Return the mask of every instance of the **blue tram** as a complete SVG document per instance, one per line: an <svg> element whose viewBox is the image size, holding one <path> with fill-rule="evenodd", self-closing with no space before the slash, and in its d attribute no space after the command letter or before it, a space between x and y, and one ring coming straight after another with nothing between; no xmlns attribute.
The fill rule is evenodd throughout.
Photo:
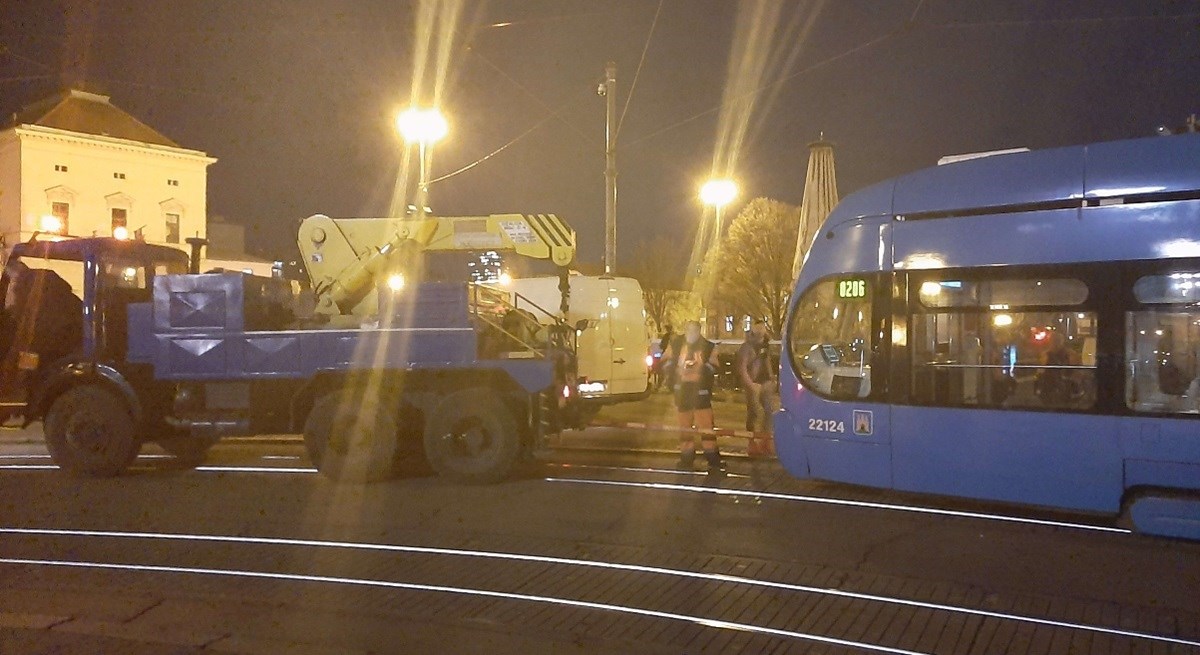
<svg viewBox="0 0 1200 655"><path fill-rule="evenodd" d="M792 298L781 361L781 410L774 420L781 463L794 475L877 487L1114 514L1125 511L1138 531L1200 540L1200 135L1191 134L992 155L945 164L883 182L844 198L825 222L807 255Z"/></svg>

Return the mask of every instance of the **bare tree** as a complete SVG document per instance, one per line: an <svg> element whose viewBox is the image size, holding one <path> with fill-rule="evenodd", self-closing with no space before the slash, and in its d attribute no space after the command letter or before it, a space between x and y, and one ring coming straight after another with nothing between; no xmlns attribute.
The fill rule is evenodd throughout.
<svg viewBox="0 0 1200 655"><path fill-rule="evenodd" d="M656 333L661 332L669 321L673 295L679 293L678 288L680 274L678 258L679 245L662 236L646 241L641 242L635 250L633 260L626 268L630 275L638 280L643 290L647 315L652 327Z"/></svg>
<svg viewBox="0 0 1200 655"><path fill-rule="evenodd" d="M736 313L765 318L772 333L780 336L793 284L792 271L800 214L797 207L767 198L757 198L746 204L734 219L712 262L712 299Z"/></svg>

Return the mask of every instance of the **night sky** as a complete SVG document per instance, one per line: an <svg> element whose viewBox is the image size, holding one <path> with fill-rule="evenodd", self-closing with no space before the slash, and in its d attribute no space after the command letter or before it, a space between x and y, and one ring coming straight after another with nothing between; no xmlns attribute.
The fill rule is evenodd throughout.
<svg viewBox="0 0 1200 655"><path fill-rule="evenodd" d="M737 75L737 89L762 88L752 109L727 111L725 123L749 126L733 165L745 199L763 195L798 204L801 198L809 143L822 132L835 144L841 194L932 163L941 155L1022 146L1037 148L1148 135L1159 125L1177 126L1200 108L1200 1L1024 0L838 0L827 2L780 2L778 15L746 41L772 59L759 79ZM338 217L386 214L403 151L392 120L412 89L416 3L378 0L210 0L69 2L0 0L0 110L7 114L77 78L180 143L220 158L209 170L209 212L249 226L253 251L284 257L294 238L294 220L318 212ZM464 166L529 131L505 150L469 171L432 186L430 203L437 214L556 212L579 231L583 261L597 262L603 253L603 99L594 93L606 60L618 62L618 108L623 108L659 3L655 0L495 0L463 4L442 103L451 123L451 136L435 150L434 177ZM749 13L755 4L716 0L664 0L619 137L619 249L627 258L642 239L666 234L688 249L702 212L695 190L712 169L717 144L730 142L718 119L733 48L739 11Z"/></svg>

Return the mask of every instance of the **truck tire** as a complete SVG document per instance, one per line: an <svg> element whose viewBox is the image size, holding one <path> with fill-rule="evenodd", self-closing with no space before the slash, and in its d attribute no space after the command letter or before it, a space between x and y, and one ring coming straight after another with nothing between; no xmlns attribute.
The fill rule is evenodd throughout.
<svg viewBox="0 0 1200 655"><path fill-rule="evenodd" d="M438 474L456 481L477 484L498 482L508 477L518 462L522 451L522 445L516 417L500 400L494 390L482 388L469 388L448 394L439 404L436 411L428 417L424 439L426 455L430 465Z"/></svg>
<svg viewBox="0 0 1200 655"><path fill-rule="evenodd" d="M360 390L341 390L324 394L315 402L305 422L304 441L309 457L320 472L333 480L341 482L364 483L383 481L394 476L397 445L399 431L396 404L388 401L388 395L368 394Z"/></svg>
<svg viewBox="0 0 1200 655"><path fill-rule="evenodd" d="M97 385L83 385L69 389L53 401L45 417L44 432L47 446L53 462L68 473L98 477L110 477L121 474L136 457L141 447L132 416L124 399L112 391Z"/></svg>

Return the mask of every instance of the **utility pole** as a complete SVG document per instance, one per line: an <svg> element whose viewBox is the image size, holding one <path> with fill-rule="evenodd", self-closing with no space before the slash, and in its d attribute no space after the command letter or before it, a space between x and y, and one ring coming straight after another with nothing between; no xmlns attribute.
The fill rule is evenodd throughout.
<svg viewBox="0 0 1200 655"><path fill-rule="evenodd" d="M606 99L606 155L605 178L606 183L605 202L605 275L614 275L616 266L616 197L617 193L616 182L617 175L615 141L616 137L616 63L611 61L606 64L602 94Z"/></svg>

